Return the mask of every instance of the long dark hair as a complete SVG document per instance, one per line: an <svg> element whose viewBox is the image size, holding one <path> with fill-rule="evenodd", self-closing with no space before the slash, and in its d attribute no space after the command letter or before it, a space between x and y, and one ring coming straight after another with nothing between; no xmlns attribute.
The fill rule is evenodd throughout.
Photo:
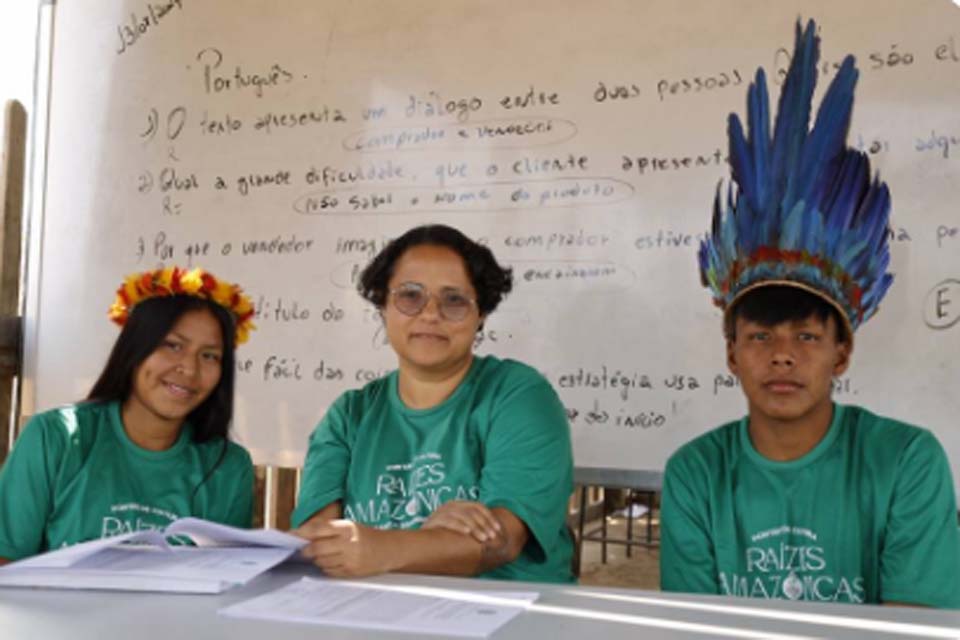
<svg viewBox="0 0 960 640"><path fill-rule="evenodd" d="M230 312L214 302L188 295L149 298L135 306L114 345L102 372L87 397L87 401L126 401L131 393L135 372L142 362L154 352L181 316L187 312L205 310L213 314L221 328L223 343L220 380L207 399L187 416L186 420L192 427L192 441L200 443L222 438L225 446L232 416L235 378L235 322Z"/></svg>

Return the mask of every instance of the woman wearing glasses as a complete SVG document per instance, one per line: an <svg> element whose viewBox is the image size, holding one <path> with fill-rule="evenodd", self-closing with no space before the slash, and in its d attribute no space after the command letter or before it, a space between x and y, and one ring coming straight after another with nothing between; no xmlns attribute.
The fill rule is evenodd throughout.
<svg viewBox="0 0 960 640"><path fill-rule="evenodd" d="M498 265L491 251L445 225L415 227L385 247L361 274L360 293L380 310L390 344L398 357L398 370L359 389L345 393L332 406L311 436L298 504L293 517L298 534L312 541L303 552L330 576L362 576L394 571L493 577L532 581L569 581L572 541L565 523L567 501L572 490L572 458L569 429L563 407L549 383L532 368L517 362L472 354L474 336L511 287L511 271Z"/></svg>

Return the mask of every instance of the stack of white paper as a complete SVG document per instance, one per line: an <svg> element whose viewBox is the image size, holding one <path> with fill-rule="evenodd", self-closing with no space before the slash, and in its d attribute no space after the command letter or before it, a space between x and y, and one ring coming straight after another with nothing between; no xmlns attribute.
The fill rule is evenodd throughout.
<svg viewBox="0 0 960 640"><path fill-rule="evenodd" d="M396 585L305 578L268 594L221 609L220 613L227 616L265 620L301 622L356 628L395 631L422 634L440 634L470 637L486 637L530 606L540 595L534 592L478 592Z"/></svg>
<svg viewBox="0 0 960 640"><path fill-rule="evenodd" d="M194 518L184 518L173 523L163 532L145 531L92 541L53 551L0 567L0 586L178 592L189 593L219 593L233 586L243 584L280 563L307 543L303 539L277 531L239 529ZM198 546L171 546L166 538L185 539Z"/></svg>

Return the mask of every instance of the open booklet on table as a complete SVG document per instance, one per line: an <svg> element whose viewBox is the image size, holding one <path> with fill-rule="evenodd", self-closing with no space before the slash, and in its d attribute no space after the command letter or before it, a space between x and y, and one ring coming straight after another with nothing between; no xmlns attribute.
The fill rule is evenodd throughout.
<svg viewBox="0 0 960 640"><path fill-rule="evenodd" d="M305 545L306 541L293 535L273 530L244 530L195 518L181 518L162 531L140 531L73 545L15 562L0 568L0 586L200 593L220 593L231 587L243 584L287 559Z"/></svg>

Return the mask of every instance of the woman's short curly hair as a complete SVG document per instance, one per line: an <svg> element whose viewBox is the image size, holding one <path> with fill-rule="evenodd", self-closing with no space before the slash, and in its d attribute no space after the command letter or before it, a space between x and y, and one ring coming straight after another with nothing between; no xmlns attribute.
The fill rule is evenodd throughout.
<svg viewBox="0 0 960 640"><path fill-rule="evenodd" d="M451 249L463 259L469 279L477 294L477 304L480 315L485 316L494 311L502 300L512 290L512 270L499 265L490 249L472 240L456 229L445 225L433 224L415 227L387 244L364 269L360 276L358 287L361 296L380 309L384 307L388 293L388 283L393 274L396 263L406 251L414 247L424 245L445 247Z"/></svg>

